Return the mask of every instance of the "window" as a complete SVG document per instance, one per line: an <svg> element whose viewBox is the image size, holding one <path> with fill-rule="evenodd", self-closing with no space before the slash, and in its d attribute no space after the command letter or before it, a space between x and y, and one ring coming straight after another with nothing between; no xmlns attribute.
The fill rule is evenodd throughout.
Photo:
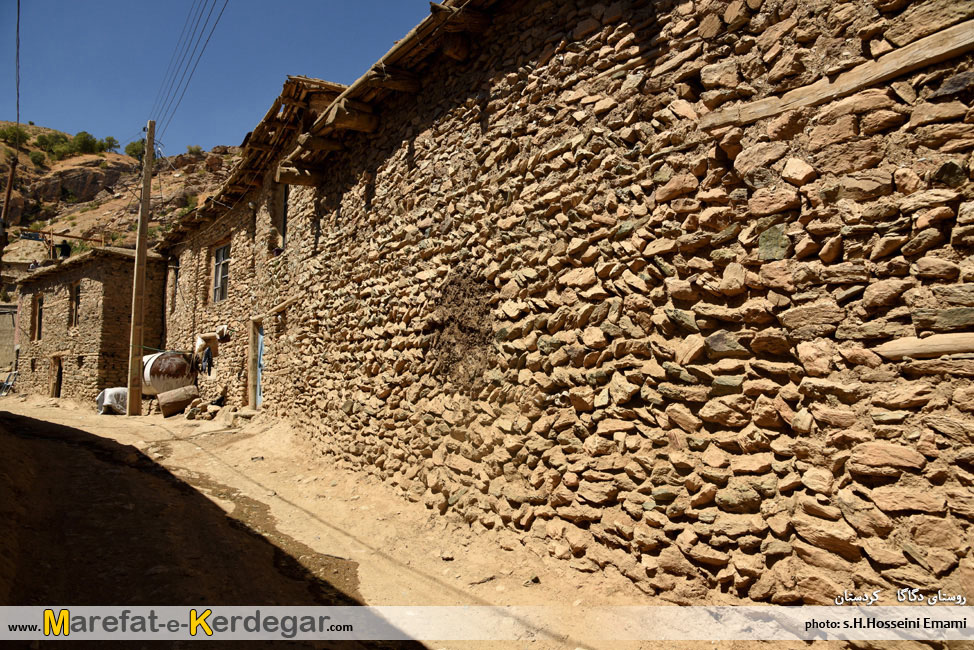
<svg viewBox="0 0 974 650"><path fill-rule="evenodd" d="M170 314L175 312L177 298L179 294L179 272L180 268L178 258L173 265L169 267L172 277L172 286L173 288L171 293L170 308Z"/></svg>
<svg viewBox="0 0 974 650"><path fill-rule="evenodd" d="M279 247L284 248L286 244L287 228L287 216L289 193L289 186L285 184L280 184L275 187L274 200L274 221L273 225L276 230L279 237Z"/></svg>
<svg viewBox="0 0 974 650"><path fill-rule="evenodd" d="M213 302L219 302L226 299L229 276L230 250L230 243L214 248L213 254L214 264L213 295Z"/></svg>
<svg viewBox="0 0 974 650"><path fill-rule="evenodd" d="M68 328L78 326L80 319L81 291L80 281L70 285L69 292Z"/></svg>
<svg viewBox="0 0 974 650"><path fill-rule="evenodd" d="M32 340L41 340L42 336L43 310L43 304L44 298L43 294L36 294L34 297L32 319Z"/></svg>

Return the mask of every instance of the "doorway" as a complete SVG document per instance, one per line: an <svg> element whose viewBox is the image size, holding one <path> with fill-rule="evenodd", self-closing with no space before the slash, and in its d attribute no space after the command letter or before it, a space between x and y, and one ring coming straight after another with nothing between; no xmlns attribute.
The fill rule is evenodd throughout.
<svg viewBox="0 0 974 650"><path fill-rule="evenodd" d="M262 391L262 376L263 364L264 342L264 330L262 324L257 325L257 335L258 339L257 348L257 363L256 386L256 391L255 408L260 408L263 396Z"/></svg>
<svg viewBox="0 0 974 650"><path fill-rule="evenodd" d="M259 408L263 399L262 375L263 371L264 333L262 321L258 320L251 320L250 324L248 376L248 404L255 410Z"/></svg>
<svg viewBox="0 0 974 650"><path fill-rule="evenodd" d="M51 385L50 396L56 398L60 398L61 394L63 377L63 366L61 357L52 357L51 362Z"/></svg>

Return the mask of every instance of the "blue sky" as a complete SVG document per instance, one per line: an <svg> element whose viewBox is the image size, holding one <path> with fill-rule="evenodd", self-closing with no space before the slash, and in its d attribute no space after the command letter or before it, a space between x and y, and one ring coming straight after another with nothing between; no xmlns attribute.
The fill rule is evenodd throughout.
<svg viewBox="0 0 974 650"><path fill-rule="evenodd" d="M161 141L167 155L185 152L187 145L238 145L268 110L288 74L304 75L349 84L430 12L428 0L230 0L181 103ZM21 0L21 119L73 134L84 129L99 138L111 135L123 144L140 137L151 110L183 27L194 6L204 6L203 19L213 0ZM0 0L0 120L15 120L14 79L16 0ZM210 25L224 4L217 0Z"/></svg>

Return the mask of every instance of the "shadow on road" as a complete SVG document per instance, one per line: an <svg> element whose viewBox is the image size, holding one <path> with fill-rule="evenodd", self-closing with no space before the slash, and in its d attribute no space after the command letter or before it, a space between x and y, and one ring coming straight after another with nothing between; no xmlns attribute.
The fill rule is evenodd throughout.
<svg viewBox="0 0 974 650"><path fill-rule="evenodd" d="M233 517L242 509L236 501L231 515L184 481L133 447L69 427L0 411L0 518L6 530L0 537L0 605L139 605L362 606L357 590L357 563L303 551L299 560L251 528L250 522ZM287 642L286 647L373 648L424 648L420 643L373 642L321 643ZM127 643L126 647L187 647L189 643ZM270 642L251 642L243 647L276 647ZM28 647L53 648L56 642L42 641ZM209 642L206 647L221 647L219 642ZM70 648L85 647L74 641ZM240 641L225 647L239 647Z"/></svg>

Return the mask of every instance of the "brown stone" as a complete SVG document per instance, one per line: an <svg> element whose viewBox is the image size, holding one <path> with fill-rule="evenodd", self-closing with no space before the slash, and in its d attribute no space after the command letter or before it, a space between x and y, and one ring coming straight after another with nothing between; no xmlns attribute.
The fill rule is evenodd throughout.
<svg viewBox="0 0 974 650"><path fill-rule="evenodd" d="M560 283L569 287L578 288L587 288L597 283L597 279L594 268L589 267L579 267L565 273L559 278Z"/></svg>
<svg viewBox="0 0 974 650"><path fill-rule="evenodd" d="M873 397L872 404L893 409L904 409L921 407L931 400L934 395L933 387L928 384L917 382L909 382L879 393Z"/></svg>
<svg viewBox="0 0 974 650"><path fill-rule="evenodd" d="M854 447L848 461L849 468L858 474L873 475L889 475L890 470L897 473L902 470L919 470L923 468L926 462L923 456L911 448L884 441L877 441L863 443Z"/></svg>
<svg viewBox="0 0 974 650"><path fill-rule="evenodd" d="M921 490L893 485L876 488L871 491L871 499L882 512L892 512L915 511L933 513L942 513L945 509L945 496L933 488Z"/></svg>
<svg viewBox="0 0 974 650"><path fill-rule="evenodd" d="M697 178L690 174L679 174L670 179L665 185L657 190L655 197L658 202L665 202L686 194L695 190L698 186L699 182Z"/></svg>
<svg viewBox="0 0 974 650"><path fill-rule="evenodd" d="M901 294L914 285L914 281L903 279L896 279L894 278L871 283L867 286L863 295L863 305L868 309L874 310L882 307L886 307L895 304Z"/></svg>
<svg viewBox="0 0 974 650"><path fill-rule="evenodd" d="M817 174L814 168L800 158L789 158L785 163L782 173L782 178L792 184L800 187L805 185L816 178Z"/></svg>
<svg viewBox="0 0 974 650"><path fill-rule="evenodd" d="M737 63L733 59L729 59L710 65L703 67L700 72L700 76L701 82L706 89L715 88L719 87L732 88L736 87L740 81Z"/></svg>
<svg viewBox="0 0 974 650"><path fill-rule="evenodd" d="M748 208L753 216L765 216L799 208L801 203L799 194L792 189L783 187L778 189L762 188L755 191L748 202Z"/></svg>
<svg viewBox="0 0 974 650"><path fill-rule="evenodd" d="M820 150L829 145L844 142L858 135L858 121L856 115L848 114L839 118L833 123L820 125L813 128L809 135L809 150L814 152Z"/></svg>
<svg viewBox="0 0 974 650"><path fill-rule="evenodd" d="M953 0L928 0L913 5L894 19L884 34L887 40L899 47L936 32L974 16L974 7L970 3L960 2Z"/></svg>
<svg viewBox="0 0 974 650"><path fill-rule="evenodd" d="M915 275L923 279L940 279L951 280L957 277L960 272L960 268L956 263L936 257L923 257L916 260L913 265L912 270ZM938 298L945 290L949 291L951 287L933 287L936 293L939 289ZM974 306L974 283L970 291L972 298L972 306Z"/></svg>
<svg viewBox="0 0 974 650"><path fill-rule="evenodd" d="M789 309L779 315L779 320L784 327L793 329L809 325L833 325L842 321L846 315L845 310L832 300L825 299Z"/></svg>
<svg viewBox="0 0 974 650"><path fill-rule="evenodd" d="M844 174L875 167L883 158L885 150L882 140L876 137L842 144L831 145L818 152L813 159L813 163L820 173Z"/></svg>
<svg viewBox="0 0 974 650"><path fill-rule="evenodd" d="M792 517L791 523L799 537L814 546L837 553L847 559L853 560L858 559L860 555L856 531L843 521L829 521L803 514L798 514Z"/></svg>
<svg viewBox="0 0 974 650"><path fill-rule="evenodd" d="M734 169L741 178L747 180L757 170L766 168L786 154L789 148L786 143L779 142L775 143L759 143L745 149L734 159Z"/></svg>
<svg viewBox="0 0 974 650"><path fill-rule="evenodd" d="M807 373L812 376L824 377L828 375L831 369L832 363L832 357L834 353L834 346L830 341L823 339L813 341L801 342L796 346L796 350L801 361Z"/></svg>
<svg viewBox="0 0 974 650"><path fill-rule="evenodd" d="M893 521L871 503L860 498L848 489L842 489L836 496L836 502L847 522L862 535L869 536L886 536L893 528Z"/></svg>

